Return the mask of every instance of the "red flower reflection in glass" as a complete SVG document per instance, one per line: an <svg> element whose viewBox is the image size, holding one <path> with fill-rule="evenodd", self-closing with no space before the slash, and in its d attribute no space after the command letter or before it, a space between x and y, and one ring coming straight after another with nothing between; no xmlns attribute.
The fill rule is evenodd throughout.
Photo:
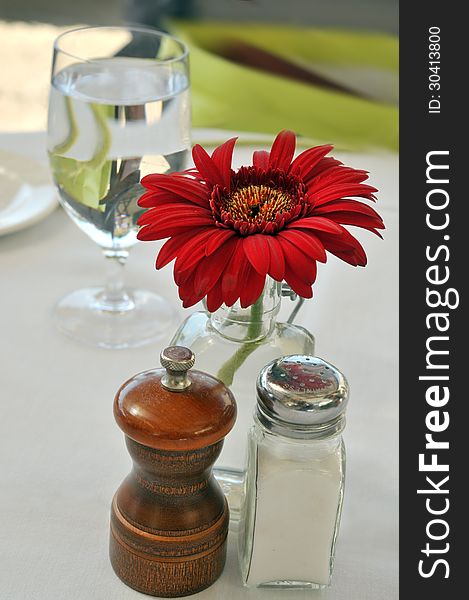
<svg viewBox="0 0 469 600"><path fill-rule="evenodd" d="M139 205L147 210L139 219L138 239L148 241L168 238L158 254L155 268L160 269L175 259L174 276L184 307L190 307L206 296L208 310L213 312L224 303L230 306L239 299L242 307L253 305L262 292L267 274L277 281L286 281L296 293L305 298L311 298L317 263L326 261L326 251L355 266L365 266L367 259L361 244L342 225L354 225L379 234L378 229L384 229L383 221L376 211L368 205L349 197L359 197L375 201L375 188L362 182L368 178L367 171L354 169L327 155L333 146L327 145L313 147L304 151L293 160L296 143L295 134L290 131L282 131L277 136L270 151L254 151L252 166L243 166L236 172L231 168L235 138L229 140L214 150L211 156L198 144L193 149L194 169L179 173L147 175L141 182L147 190L139 200Z"/></svg>

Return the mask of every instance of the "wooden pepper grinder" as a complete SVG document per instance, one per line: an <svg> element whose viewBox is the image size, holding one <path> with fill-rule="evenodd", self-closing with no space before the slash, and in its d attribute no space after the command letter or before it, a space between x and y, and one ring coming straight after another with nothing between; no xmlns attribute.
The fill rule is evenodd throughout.
<svg viewBox="0 0 469 600"><path fill-rule="evenodd" d="M211 471L212 466L221 451L224 438L234 425L237 407L233 395L219 380L205 373L191 369L196 358L188 348L174 346L165 349L161 354L162 368L141 373L124 383L115 396L114 414L119 427L125 432L127 447L133 460L133 468L114 496L111 512L110 558L116 574L129 586L144 593L165 597L178 597L196 593L211 585L220 575L224 567L229 516L227 502Z"/></svg>

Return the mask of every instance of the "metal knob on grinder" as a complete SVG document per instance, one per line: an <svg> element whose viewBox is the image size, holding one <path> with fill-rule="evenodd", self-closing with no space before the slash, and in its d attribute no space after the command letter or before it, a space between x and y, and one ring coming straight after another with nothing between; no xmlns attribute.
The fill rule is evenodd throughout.
<svg viewBox="0 0 469 600"><path fill-rule="evenodd" d="M191 382L186 372L191 369L195 363L195 357L192 351L187 348L179 346L171 346L164 349L160 355L160 360L162 367L166 369L166 374L162 377L161 382L164 387L172 391L180 391L188 388Z"/></svg>

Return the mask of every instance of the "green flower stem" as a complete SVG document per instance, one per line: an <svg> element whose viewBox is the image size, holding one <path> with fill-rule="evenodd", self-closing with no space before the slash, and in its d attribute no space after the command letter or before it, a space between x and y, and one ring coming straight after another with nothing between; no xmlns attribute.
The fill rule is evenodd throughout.
<svg viewBox="0 0 469 600"><path fill-rule="evenodd" d="M70 97L66 95L65 100L65 104L67 116L69 124L69 132L66 139L61 143L55 146L53 150L54 154L65 154L74 144L78 136L78 129Z"/></svg>
<svg viewBox="0 0 469 600"><path fill-rule="evenodd" d="M247 341L235 352L231 358L226 361L218 371L217 376L226 386L231 386L235 375L238 370L255 349L259 346L262 340L255 341ZM263 298L264 294L263 292L254 305L252 305L250 313L251 321L248 328L247 337L248 340L257 340L262 331Z"/></svg>
<svg viewBox="0 0 469 600"><path fill-rule="evenodd" d="M104 213L106 209L105 204L100 202L106 195L110 181L112 161L107 159L112 141L109 126L107 122L109 107L95 103L90 105L90 109L93 115L99 137L99 141L90 160L83 161L62 155L73 147L80 132L77 123L70 98L66 97L67 112L70 125L69 135L66 140L54 149L50 156L50 160L55 179L63 191L70 196L72 200L86 207Z"/></svg>
<svg viewBox="0 0 469 600"><path fill-rule="evenodd" d="M111 146L111 136L107 122L106 107L96 104L91 104L90 107L96 122L97 128L101 135L101 144L91 159L85 163L88 167L97 168L101 166L106 160L107 155Z"/></svg>
<svg viewBox="0 0 469 600"><path fill-rule="evenodd" d="M90 160L84 162L85 165L91 168L95 168L104 163L111 145L111 136L107 122L106 107L96 104L91 104L90 107L94 117L98 130L101 134L102 142L100 146ZM65 154L74 144L78 136L78 128L70 97L66 96L65 100L67 116L69 121L69 133L67 137L62 143L55 146L53 150L54 154Z"/></svg>

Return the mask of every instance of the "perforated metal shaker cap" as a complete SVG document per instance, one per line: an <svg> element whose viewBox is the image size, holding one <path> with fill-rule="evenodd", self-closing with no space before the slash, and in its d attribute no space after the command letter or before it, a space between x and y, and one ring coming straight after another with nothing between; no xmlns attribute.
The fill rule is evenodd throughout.
<svg viewBox="0 0 469 600"><path fill-rule="evenodd" d="M260 373L257 382L257 418L268 430L291 438L320 438L339 433L345 427L345 409L348 401L349 387L344 375L334 366L318 357L301 355L290 355L275 360L264 367Z"/></svg>

